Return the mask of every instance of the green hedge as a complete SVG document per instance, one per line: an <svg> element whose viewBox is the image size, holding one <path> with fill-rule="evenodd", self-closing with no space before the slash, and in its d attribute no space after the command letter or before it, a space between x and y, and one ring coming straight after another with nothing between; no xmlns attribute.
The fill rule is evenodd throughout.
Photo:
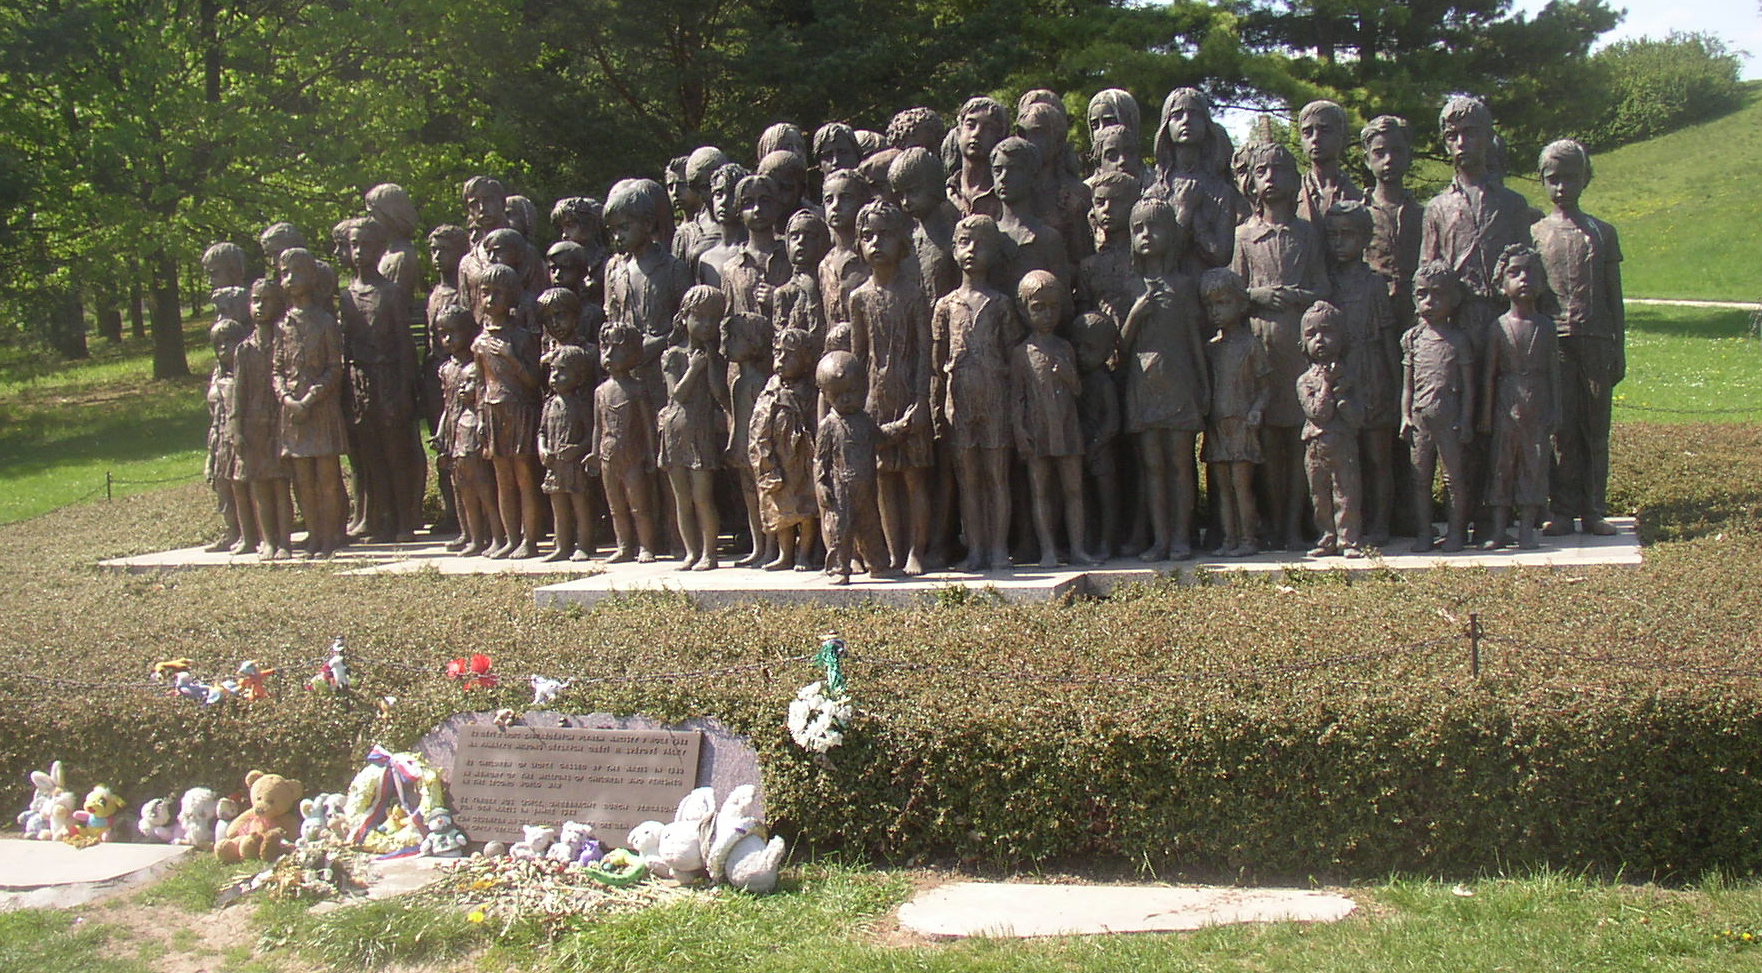
<svg viewBox="0 0 1762 973"><path fill-rule="evenodd" d="M129 575L93 569L95 557L189 542L213 523L201 490L192 488L73 509L0 529L0 562L16 568L0 630L13 662L0 676L0 808L23 807L28 772L60 757L77 788L108 781L134 801L196 784L235 788L250 767L279 771L326 791L343 787L371 742L404 747L453 712L526 705L529 672L584 678L561 699L567 710L714 716L755 740L775 823L801 847L880 859L1014 865L1054 859L1251 875L1381 876L1394 869L1453 874L1542 865L1671 878L1758 870L1762 725L1753 654L1758 642L1757 428L1622 427L1618 433L1616 506L1639 511L1651 546L1641 569L1333 575L1137 587L1109 601L1056 606L950 605L906 609L767 606L696 612L666 595L624 599L591 611L536 610L527 578L343 577L332 567ZM830 626L847 636L859 722L829 763L812 761L790 743L781 721L795 689L819 676L803 657ZM215 673L252 657L282 669L272 702L206 708L136 687L154 660L180 655ZM339 700L299 689L336 631L348 633L362 694ZM468 695L438 675L447 657L486 651L509 683ZM1489 631L1480 679L1470 677L1463 627L1472 611ZM372 701L398 696L386 717Z"/></svg>

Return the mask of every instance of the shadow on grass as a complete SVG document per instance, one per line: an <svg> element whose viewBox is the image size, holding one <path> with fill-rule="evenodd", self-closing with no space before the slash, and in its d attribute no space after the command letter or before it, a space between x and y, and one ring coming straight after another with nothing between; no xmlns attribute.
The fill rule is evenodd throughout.
<svg viewBox="0 0 1762 973"><path fill-rule="evenodd" d="M1746 337L1751 334L1753 312L1737 309L1690 309L1639 305L1629 307L1627 313L1628 331L1664 336L1710 339ZM1692 310L1693 314L1684 314L1684 310Z"/></svg>
<svg viewBox="0 0 1762 973"><path fill-rule="evenodd" d="M38 473L60 466L99 461L119 462L153 460L171 453L201 448L205 445L209 419L205 410L144 416L119 416L81 427L75 436L45 441L35 422L9 428L0 438L0 480Z"/></svg>

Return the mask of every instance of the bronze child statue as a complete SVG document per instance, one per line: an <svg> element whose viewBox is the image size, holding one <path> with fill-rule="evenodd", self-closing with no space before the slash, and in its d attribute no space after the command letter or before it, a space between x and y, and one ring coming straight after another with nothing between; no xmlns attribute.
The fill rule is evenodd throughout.
<svg viewBox="0 0 1762 973"><path fill-rule="evenodd" d="M809 570L819 531L819 507L814 491L814 472L816 396L812 372L817 359L814 336L803 330L785 327L776 337L775 370L754 406L749 435L750 462L753 469L763 527L775 544L776 557L762 566L767 570Z"/></svg>
<svg viewBox="0 0 1762 973"><path fill-rule="evenodd" d="M1362 255L1372 236L1374 224L1371 210L1359 201L1347 200L1334 203L1323 219L1330 260L1331 302L1342 314L1346 363L1353 377L1356 401L1362 412L1361 435L1364 542L1378 548L1389 541L1394 489L1394 446L1399 419L1400 331L1390 304L1387 282L1364 262Z"/></svg>
<svg viewBox="0 0 1762 973"><path fill-rule="evenodd" d="M576 345L560 345L549 354L551 395L545 401L538 430L537 451L545 472L541 488L549 497L553 517L555 546L547 561L588 561L594 553L593 533L594 519L589 507L589 479L581 462L589 447L591 410L581 391L594 370L586 351Z"/></svg>
<svg viewBox="0 0 1762 973"><path fill-rule="evenodd" d="M432 319L447 357L440 367L439 376L443 409L432 444L437 454L436 467L448 472L453 485L461 530L460 536L446 548L472 557L506 546L507 537L501 518L491 463L485 455L478 399L481 389L481 376L471 348L480 331L474 314L455 303L441 308Z"/></svg>
<svg viewBox="0 0 1762 973"><path fill-rule="evenodd" d="M1072 345L1056 333L1070 318L1069 286L1048 272L1037 270L1025 275L1018 289L1018 308L1028 327L1028 336L1011 350L1010 386L1015 400L1012 411L1017 450L1028 466L1035 528L1040 545L1040 567L1056 567L1054 489L1062 499L1070 563L1099 564L1085 549L1085 516L1083 502L1083 465L1085 446L1077 402L1083 385Z"/></svg>
<svg viewBox="0 0 1762 973"><path fill-rule="evenodd" d="M1362 199L1362 194L1341 162L1347 144L1349 122L1345 110L1334 101L1318 100L1306 104L1299 112L1298 121L1302 147L1312 166L1303 176L1297 215L1318 225L1337 201Z"/></svg>
<svg viewBox="0 0 1762 973"><path fill-rule="evenodd" d="M280 320L274 348L274 387L281 406L280 442L283 455L290 461L294 489L309 532L305 546L308 557L327 557L345 543L344 528L348 509L338 460L348 442L340 396L345 380L341 328L321 304L323 279L316 259L307 249L295 247L279 253L281 285L290 305Z"/></svg>
<svg viewBox="0 0 1762 973"><path fill-rule="evenodd" d="M1470 500L1464 476L1464 446L1473 440L1475 412L1475 363L1472 345L1453 320L1464 294L1460 279L1448 265L1433 260L1422 264L1414 279L1412 289L1418 323L1402 337L1403 375L1401 434L1410 447L1414 511L1418 532L1412 550L1417 553L1432 550L1432 484L1437 467L1441 465L1448 500L1447 531L1442 550L1451 553L1463 550Z"/></svg>
<svg viewBox="0 0 1762 973"><path fill-rule="evenodd" d="M915 418L916 405L903 418L880 427L863 406L868 395L865 366L850 352L829 351L817 366L816 377L822 399L830 406L815 435L815 485L827 555L825 571L830 584L849 584L853 561L859 554L873 578L896 577L883 535L879 512L876 467L877 449L884 441L900 436Z"/></svg>
<svg viewBox="0 0 1762 973"><path fill-rule="evenodd" d="M289 465L282 455L279 435L280 405L274 386L274 344L279 323L286 308L286 299L278 281L266 278L252 283L249 299L249 315L255 327L237 347L234 360L235 402L231 417L236 426L238 447L235 480L249 488L258 527L260 560L275 560L292 557L290 538L292 515Z"/></svg>
<svg viewBox="0 0 1762 973"><path fill-rule="evenodd" d="M1021 326L1011 299L989 286L990 273L1002 257L1002 237L995 221L990 216L974 215L960 220L954 231L954 254L963 276L959 287L936 302L931 323L934 367L943 390L940 406L957 466L962 523L969 551L961 569L970 571L1009 566L1008 535L1011 515L1009 349L1020 338Z"/></svg>
<svg viewBox="0 0 1762 973"><path fill-rule="evenodd" d="M207 550L240 554L258 548L260 536L249 489L235 479L239 449L238 426L233 412L236 408L235 356L237 347L248 334L246 325L232 318L222 317L210 327L210 338L216 360L206 397L211 419L207 442L208 448L205 476L216 495L226 533Z"/></svg>
<svg viewBox="0 0 1762 973"><path fill-rule="evenodd" d="M606 563L654 561L657 542L653 505L656 450L656 421L652 400L635 373L645 355L643 334L633 325L615 320L604 328L601 337L602 366L607 375L594 393L592 450L582 461L590 474L597 470L601 476L614 528L616 548Z"/></svg>
<svg viewBox="0 0 1762 973"><path fill-rule="evenodd" d="M1503 253L1496 273L1510 306L1490 334L1482 376L1479 434L1490 437L1489 486L1483 502L1491 508L1492 536L1482 544L1488 550L1511 544L1506 529L1514 507L1519 518L1519 548L1536 548L1536 526L1547 500L1551 441L1559 425L1561 397L1560 364L1555 322L1537 309L1548 283L1541 255L1524 244L1511 244Z"/></svg>
<svg viewBox="0 0 1762 973"><path fill-rule="evenodd" d="M544 525L537 457L537 429L540 416L540 377L536 335L513 322L521 300L521 278L512 268L494 263L480 276L477 315L482 331L471 345L482 382L479 398L485 453L494 468L498 494L498 507L508 539L504 545L488 552L491 558L528 558L538 556L538 541Z"/></svg>
<svg viewBox="0 0 1762 973"><path fill-rule="evenodd" d="M658 416L659 467L667 474L676 508L677 521L685 549L680 571L706 571L716 569L720 526L714 487L717 472L723 468L727 434L728 395L725 368L718 350L719 327L726 304L722 290L698 284L687 291L678 313L687 336L687 345L670 347L663 355L662 368L666 383L666 400Z"/></svg>
<svg viewBox="0 0 1762 973"><path fill-rule="evenodd" d="M1271 395L1271 365L1264 348L1248 326L1249 300L1246 286L1235 272L1227 268L1211 268L1200 278L1200 295L1210 327L1215 330L1206 347L1213 390L1203 455L1212 472L1212 480L1219 494L1222 540L1214 553L1227 557L1251 556L1259 552L1257 507L1253 489L1254 470L1262 460L1260 430Z"/></svg>
<svg viewBox="0 0 1762 973"><path fill-rule="evenodd" d="M1297 391L1305 416L1304 428L1305 464L1315 520L1323 536L1309 554L1313 557L1340 555L1350 558L1361 558L1360 541L1361 515L1361 479L1359 473L1359 433L1362 410L1355 393L1354 373L1344 360L1347 342L1343 317L1333 305L1322 300L1305 311L1302 320L1304 346L1311 365L1298 379Z"/></svg>
<svg viewBox="0 0 1762 973"><path fill-rule="evenodd" d="M1545 532L1557 535L1569 533L1575 517L1587 534L1608 535L1616 532L1606 519L1610 420L1614 386L1625 378L1625 317L1621 273L1622 256L1616 228L1580 210L1579 198L1593 176L1590 156L1580 143L1567 140L1553 142L1540 153L1539 173L1555 209L1531 228L1551 287L1562 305L1556 321L1560 354L1560 423L1555 437L1556 453L1552 486L1552 516Z"/></svg>

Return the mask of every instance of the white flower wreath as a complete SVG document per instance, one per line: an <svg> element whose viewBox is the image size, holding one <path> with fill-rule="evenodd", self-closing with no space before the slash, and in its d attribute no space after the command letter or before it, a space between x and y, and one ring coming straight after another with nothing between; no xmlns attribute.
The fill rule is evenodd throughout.
<svg viewBox="0 0 1762 973"><path fill-rule="evenodd" d="M830 698L825 695L823 683L817 681L801 688L789 706L786 722L794 742L809 752L823 754L842 744L844 737L842 730L852 718L853 710L848 695Z"/></svg>

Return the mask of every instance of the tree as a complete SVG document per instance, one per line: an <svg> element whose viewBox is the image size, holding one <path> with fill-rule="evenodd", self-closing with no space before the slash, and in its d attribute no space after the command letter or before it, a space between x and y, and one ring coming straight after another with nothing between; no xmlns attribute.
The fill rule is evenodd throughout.
<svg viewBox="0 0 1762 973"><path fill-rule="evenodd" d="M1691 123L1722 115L1739 107L1743 99L1740 56L1729 49L1723 40L1712 34L1673 32L1663 39L1643 38L1619 41L1599 51L1591 60L1601 73L1600 80L1607 102L1594 121L1582 130L1583 139L1599 150L1658 136Z"/></svg>

